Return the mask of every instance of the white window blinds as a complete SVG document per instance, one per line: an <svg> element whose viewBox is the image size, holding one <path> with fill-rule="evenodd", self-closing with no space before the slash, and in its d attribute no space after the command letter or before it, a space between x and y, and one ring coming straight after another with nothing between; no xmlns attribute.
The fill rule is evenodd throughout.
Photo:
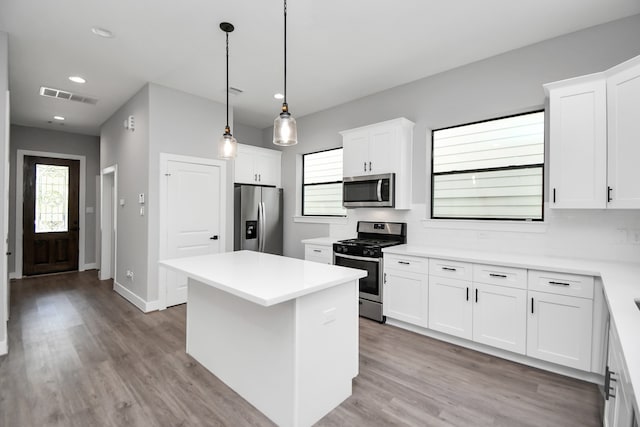
<svg viewBox="0 0 640 427"><path fill-rule="evenodd" d="M432 218L542 220L542 210L544 151L544 112L537 112L433 131L432 184Z"/></svg>
<svg viewBox="0 0 640 427"><path fill-rule="evenodd" d="M302 215L311 216L342 216L346 215L346 210L342 205L342 195L343 155L342 148L307 154L303 155L303 164Z"/></svg>

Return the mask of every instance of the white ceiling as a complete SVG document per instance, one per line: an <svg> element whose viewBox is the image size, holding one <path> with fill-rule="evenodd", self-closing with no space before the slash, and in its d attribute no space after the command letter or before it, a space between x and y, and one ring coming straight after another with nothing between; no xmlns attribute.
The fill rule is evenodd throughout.
<svg viewBox="0 0 640 427"><path fill-rule="evenodd" d="M273 94L282 90L283 38L282 0L236 0L232 1L172 0L0 0L0 30L9 33L9 62L12 123L98 135L100 125L147 82L153 82L225 103L224 33L218 28L221 21L232 22L237 29L230 35L230 85L243 90L242 94L231 97L236 122L260 128L270 126L282 103L274 99ZM299 117L455 67L550 38L616 19L640 13L640 2L636 0L464 0L446 1L424 0L288 0L288 100L293 116ZM38 89L43 85L97 97L99 101L95 106L41 97ZM106 27L116 35L113 39L99 38L91 33L91 27ZM74 84L66 78L71 75L80 75L88 79L85 85ZM66 116L64 127L58 123L48 124L54 115Z"/></svg>

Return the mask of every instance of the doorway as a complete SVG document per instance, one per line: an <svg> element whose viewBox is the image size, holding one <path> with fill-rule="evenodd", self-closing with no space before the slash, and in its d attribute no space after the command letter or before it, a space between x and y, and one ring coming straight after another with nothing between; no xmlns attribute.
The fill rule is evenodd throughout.
<svg viewBox="0 0 640 427"><path fill-rule="evenodd" d="M100 184L100 205L101 209L100 216L100 263L99 276L100 280L115 279L116 258L117 220L117 166L112 166L102 170Z"/></svg>
<svg viewBox="0 0 640 427"><path fill-rule="evenodd" d="M79 161L36 156L25 156L23 170L24 193L23 200L23 273L25 276L78 270L79 250Z"/></svg>
<svg viewBox="0 0 640 427"><path fill-rule="evenodd" d="M209 254L225 251L226 183L226 165L223 161L192 158L174 155L161 154L160 223L160 259L166 259ZM160 267L159 276L160 283L159 294L161 308L185 303L187 295L187 277L182 274Z"/></svg>

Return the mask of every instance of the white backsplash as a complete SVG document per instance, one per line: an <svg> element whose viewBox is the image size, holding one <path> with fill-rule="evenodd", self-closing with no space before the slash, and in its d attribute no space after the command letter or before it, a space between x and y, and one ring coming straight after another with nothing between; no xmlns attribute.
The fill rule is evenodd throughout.
<svg viewBox="0 0 640 427"><path fill-rule="evenodd" d="M636 210L552 210L545 207L545 223L498 222L490 221L450 221L424 220L428 216L426 204L417 204L407 211L399 211L391 209L349 209L347 223L330 225L330 236L340 238L355 237L358 220L407 222L407 244L474 250L486 250L492 252L503 252L627 262L640 262L640 212Z"/></svg>

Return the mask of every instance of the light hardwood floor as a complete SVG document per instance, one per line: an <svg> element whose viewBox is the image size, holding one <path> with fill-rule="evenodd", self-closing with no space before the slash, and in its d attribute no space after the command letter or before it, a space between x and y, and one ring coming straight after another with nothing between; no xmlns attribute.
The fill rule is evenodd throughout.
<svg viewBox="0 0 640 427"><path fill-rule="evenodd" d="M164 311L144 314L112 291L110 281L98 281L95 270L12 281L11 314L9 325L10 354L0 357L0 427L61 426L268 426L272 423L184 352L186 306L178 306ZM601 398L596 386L524 366L444 343L389 326L360 319L360 375L354 380L353 395L319 422L318 426L600 426Z"/></svg>

